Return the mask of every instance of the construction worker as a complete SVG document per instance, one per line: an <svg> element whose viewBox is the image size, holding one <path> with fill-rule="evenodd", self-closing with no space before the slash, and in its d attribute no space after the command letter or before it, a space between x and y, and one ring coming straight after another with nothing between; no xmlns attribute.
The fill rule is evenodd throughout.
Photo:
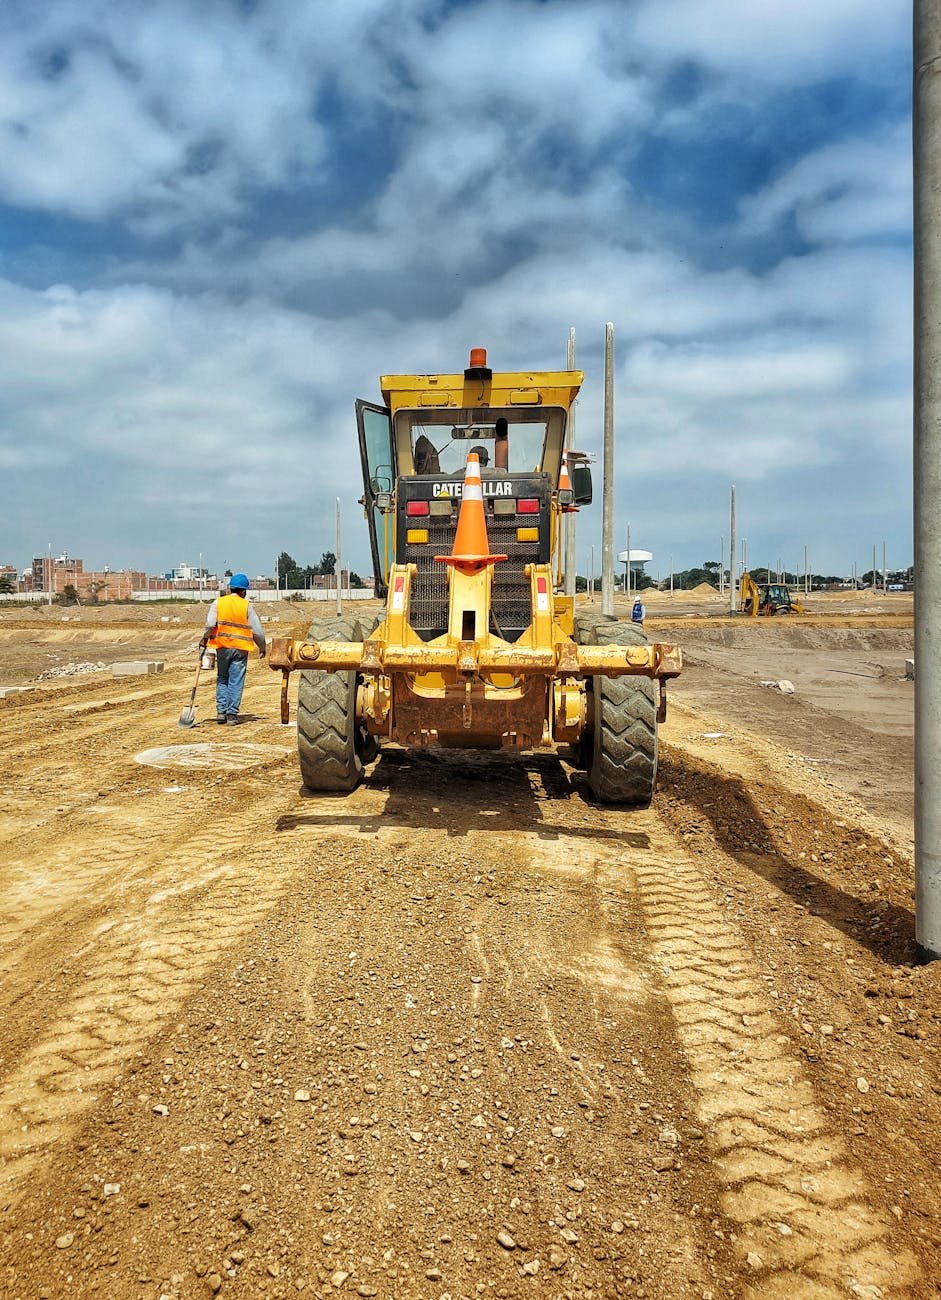
<svg viewBox="0 0 941 1300"><path fill-rule="evenodd" d="M639 596L635 600L634 604L632 608L631 617L632 622L643 625L646 615L646 609Z"/></svg>
<svg viewBox="0 0 941 1300"><path fill-rule="evenodd" d="M210 606L207 616L205 633L200 643L201 652L208 646L216 652L217 673L216 694L218 724L238 725L240 704L243 690L249 654L255 648L263 659L266 654L266 638L259 619L247 597L250 579L243 573L234 573L229 581L229 594L218 597Z"/></svg>

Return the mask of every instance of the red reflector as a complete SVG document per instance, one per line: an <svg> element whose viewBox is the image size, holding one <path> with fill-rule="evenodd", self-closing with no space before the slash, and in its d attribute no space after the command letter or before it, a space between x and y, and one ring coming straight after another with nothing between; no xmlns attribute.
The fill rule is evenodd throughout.
<svg viewBox="0 0 941 1300"><path fill-rule="evenodd" d="M517 506L518 513L525 514L534 514L539 512L539 503L538 499L518 499Z"/></svg>
<svg viewBox="0 0 941 1300"><path fill-rule="evenodd" d="M542 595L547 594L547 580L543 577L537 577L537 593Z"/></svg>
<svg viewBox="0 0 941 1300"><path fill-rule="evenodd" d="M418 516L425 516L429 514L429 505L428 501L419 501L408 501L406 504L406 515L411 517Z"/></svg>
<svg viewBox="0 0 941 1300"><path fill-rule="evenodd" d="M404 576L397 576L394 581L394 589L396 592L400 592L404 591Z"/></svg>

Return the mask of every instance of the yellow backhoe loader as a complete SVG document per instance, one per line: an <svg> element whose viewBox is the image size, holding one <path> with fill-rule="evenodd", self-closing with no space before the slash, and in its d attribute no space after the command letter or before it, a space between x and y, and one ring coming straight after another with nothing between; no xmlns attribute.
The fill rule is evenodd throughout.
<svg viewBox="0 0 941 1300"><path fill-rule="evenodd" d="M591 473L585 457L564 451L567 425L583 372L493 372L483 349L473 349L463 373L381 376L382 405L358 400L356 409L374 573L386 609L380 620L352 611L344 618L314 620L305 640L273 640L268 664L283 673L281 717L288 721L288 674L298 669L298 750L303 783L311 790L351 791L384 740L410 746L530 749L567 743L599 800L633 806L649 804L657 774L657 723L666 716L666 683L681 671L681 652L672 644L649 644L642 628L574 610L574 598L557 595L552 578L562 536L561 515L591 501Z"/></svg>
<svg viewBox="0 0 941 1300"><path fill-rule="evenodd" d="M739 611L750 616L771 616L783 614L801 614L805 612L801 603L792 597L786 584L769 583L758 585L746 570L741 576L739 588Z"/></svg>

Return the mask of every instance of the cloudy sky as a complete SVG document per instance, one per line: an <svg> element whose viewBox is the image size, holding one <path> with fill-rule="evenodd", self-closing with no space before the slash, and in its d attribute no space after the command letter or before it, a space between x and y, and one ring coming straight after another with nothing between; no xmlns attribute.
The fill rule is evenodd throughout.
<svg viewBox="0 0 941 1300"><path fill-rule="evenodd" d="M470 346L486 346L495 369L562 368L571 325L586 378L577 418L579 446L600 455L604 321L617 326L617 538L654 551L654 573L717 558L733 481L750 561L797 564L805 543L817 571L846 572L886 539L890 567L911 563L910 198L910 6L906 0L276 0L4 0L0 27L0 562L22 566L49 544L100 565L162 571L182 561L268 573L280 549L311 562L333 545L334 498L342 498L346 556L368 571L352 401L377 398L379 373L462 369ZM579 516L580 568L601 532L596 506Z"/></svg>

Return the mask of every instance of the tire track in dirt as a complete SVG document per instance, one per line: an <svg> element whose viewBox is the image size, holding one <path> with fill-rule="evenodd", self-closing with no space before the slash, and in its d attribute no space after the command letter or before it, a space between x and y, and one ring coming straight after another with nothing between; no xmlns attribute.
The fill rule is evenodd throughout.
<svg viewBox="0 0 941 1300"><path fill-rule="evenodd" d="M779 1025L752 953L721 907L699 869L680 849L652 812L631 820L649 832L651 848L631 853L651 947L688 1061L717 1176L723 1185L722 1210L738 1228L738 1246L752 1277L748 1294L770 1300L797 1293L824 1300L852 1295L915 1295L921 1278L913 1255L893 1245L891 1219L871 1204L871 1192L817 1102L804 1068Z"/></svg>
<svg viewBox="0 0 941 1300"><path fill-rule="evenodd" d="M624 938L624 917L606 923L592 843L543 832L526 776L514 778L505 792L462 789L462 765L452 757L430 768L430 785L394 770L374 847L354 837L337 849L344 861L357 860L346 890L356 892L360 872L377 871L379 883L356 912L344 908L318 932L318 947L351 957L351 967L310 954L304 980L312 1046L322 1061L313 1142L322 1153L319 1176L329 1193L311 1213L309 1239L331 1241L327 1262L317 1251L307 1265L373 1284L363 1266L386 1246L399 1280L440 1259L445 1283L462 1295L478 1283L527 1281L524 1264L545 1270L546 1286L624 1296L669 1268L681 1279L676 1294L708 1292L720 1247L709 1233L706 1205L715 1206L719 1187L701 1160L673 1161L675 1131L694 1095L678 1098L673 1088L672 1023L663 997L651 1001L650 981ZM442 832L433 856L423 843L401 841L401 816ZM351 1097L376 1115L367 1142L357 1141L349 1123ZM314 800L299 833L334 824L335 802ZM355 1099L375 1066L384 1074L376 1099ZM499 831L490 815L519 802L526 809ZM501 1228L523 1247L511 1255L494 1241ZM394 839L398 848L395 872L390 874L383 846ZM541 798L541 764L536 764L536 798ZM372 994L361 1005L356 985ZM537 828L520 833L513 820Z"/></svg>
<svg viewBox="0 0 941 1300"><path fill-rule="evenodd" d="M246 817L218 819L212 827L171 846L154 847L152 857L137 864L133 891L122 880L115 883L111 894L127 893L119 920L103 925L73 955L82 972L75 990L49 1023L39 1012L33 1018L42 1025L40 1040L17 1056L17 1065L0 1079L0 1197L6 1205L15 1194L16 1185L45 1158L83 1112L97 1101L99 1092L120 1067L176 1011L224 951L254 927L290 885L290 872L282 860L273 872L264 839L280 800L278 791L257 802Z"/></svg>

